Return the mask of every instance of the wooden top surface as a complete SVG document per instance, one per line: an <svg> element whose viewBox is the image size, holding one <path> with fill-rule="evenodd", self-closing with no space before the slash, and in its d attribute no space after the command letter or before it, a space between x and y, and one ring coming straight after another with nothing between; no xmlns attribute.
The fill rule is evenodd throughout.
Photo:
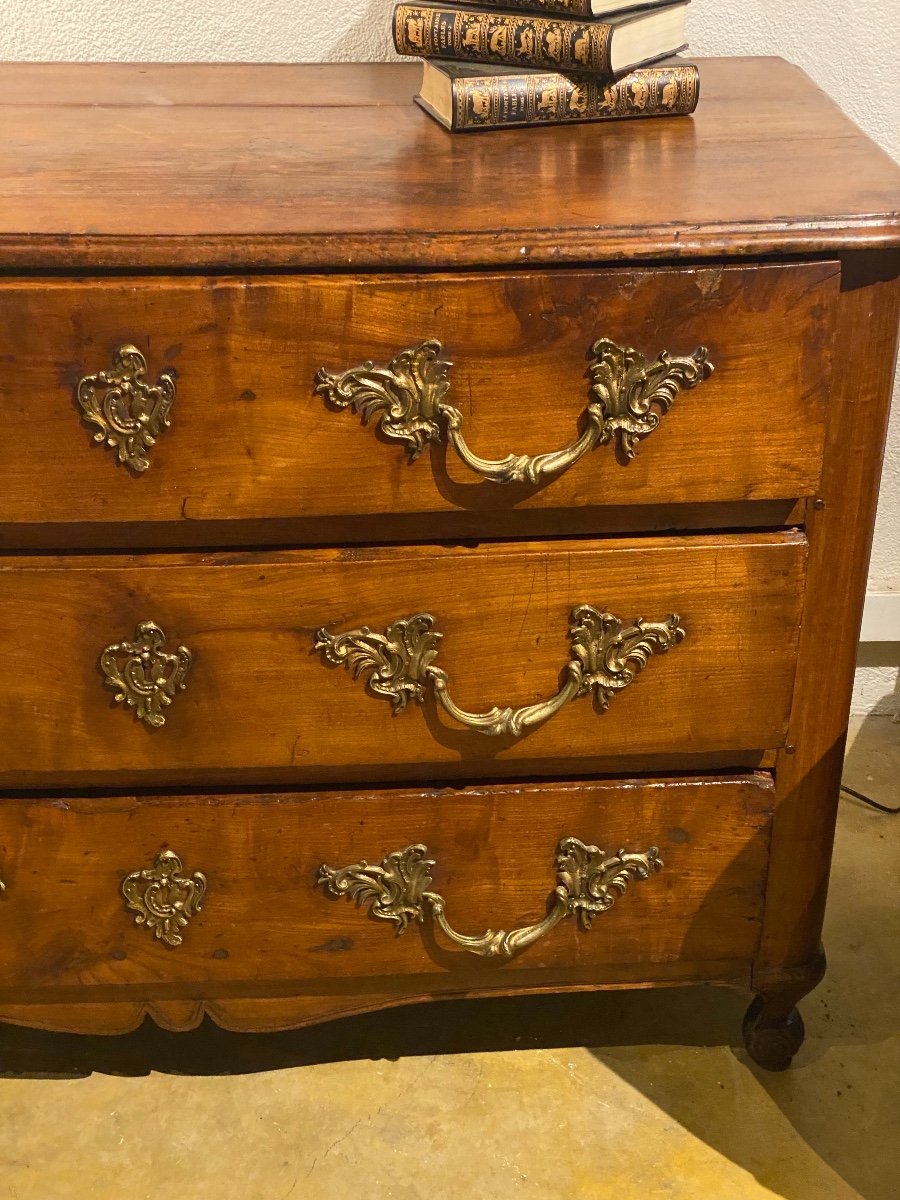
<svg viewBox="0 0 900 1200"><path fill-rule="evenodd" d="M421 73L417 63L341 65L206 65L8 64L0 67L0 269L185 268L199 269L478 266L827 251L900 245L900 170L800 70L777 58L701 60L701 104L695 117L451 135L411 104Z"/></svg>

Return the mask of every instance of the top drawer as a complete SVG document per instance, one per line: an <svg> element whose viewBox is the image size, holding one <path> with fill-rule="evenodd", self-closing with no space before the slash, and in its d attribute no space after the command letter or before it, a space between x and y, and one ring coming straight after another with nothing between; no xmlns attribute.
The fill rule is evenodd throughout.
<svg viewBox="0 0 900 1200"><path fill-rule="evenodd" d="M219 544L271 540L358 540L558 531L561 508L574 532L609 526L609 509L622 509L622 523L666 527L692 523L657 506L731 504L731 511L704 512L702 524L735 523L735 504L766 501L746 522L775 524L793 500L814 493L820 472L838 264L554 272L498 275L9 281L0 286L0 399L5 429L0 445L0 534L7 544L43 544L65 531L67 544ZM520 481L501 484L496 459L560 451L565 454L519 465ZM471 451L468 466L448 441L462 434ZM689 357L703 345L716 371L707 379L702 356ZM433 437L415 463L406 452ZM430 339L442 346L412 354Z"/></svg>

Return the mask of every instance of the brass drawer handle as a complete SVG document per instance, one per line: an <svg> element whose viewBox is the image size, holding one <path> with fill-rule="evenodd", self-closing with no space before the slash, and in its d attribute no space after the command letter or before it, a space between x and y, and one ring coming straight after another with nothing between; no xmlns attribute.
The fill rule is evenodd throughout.
<svg viewBox="0 0 900 1200"><path fill-rule="evenodd" d="M582 930L589 931L594 916L610 909L632 880L646 879L664 867L656 846L640 854L623 851L610 855L571 836L559 841L556 856L556 886L549 899L547 915L541 920L513 931L488 931L475 937L456 932L446 920L444 897L430 889L435 861L427 857L427 847L419 843L387 855L378 867L364 861L342 868L321 865L315 882L332 896L347 896L361 906L367 903L373 916L396 923L398 935L404 932L412 920L423 923L427 910L448 938L463 949L479 956L509 959L541 938L566 917L577 915Z"/></svg>
<svg viewBox="0 0 900 1200"><path fill-rule="evenodd" d="M146 471L150 464L148 455L162 431L170 426L169 414L175 399L176 387L174 370L163 370L155 386L146 382L147 363L142 353L133 345L127 344L119 347L113 355L113 369L82 377L78 384L77 395L84 422L98 427L93 440L116 451L118 461L138 473Z"/></svg>
<svg viewBox="0 0 900 1200"><path fill-rule="evenodd" d="M321 367L315 378L316 389L334 407L355 411L365 424L375 417L379 433L405 444L411 462L418 458L427 444L446 440L469 468L482 477L500 483L539 483L564 472L595 447L618 439L619 448L629 460L635 456L638 440L652 433L681 391L691 389L709 377L713 370L706 347L700 346L688 357L672 357L665 351L652 363L637 351L601 337L591 347L593 357L588 369L592 397L586 408L584 429L571 444L559 450L534 456L510 454L500 460L487 460L472 453L462 434L463 414L446 400L452 363L441 359L442 344L434 338L399 353L386 367L375 367L371 360L336 375Z"/></svg>
<svg viewBox="0 0 900 1200"><path fill-rule="evenodd" d="M628 625L613 614L582 604L572 610L569 631L571 646L565 681L557 694L548 700L516 709L495 707L483 713L470 713L457 707L448 694L448 675L434 664L442 634L435 629L435 618L426 612L393 622L382 635L364 627L334 635L321 627L315 634L314 647L330 665L347 665L355 677L366 676L366 684L371 694L390 700L395 716L412 700L422 704L428 683L446 712L464 726L490 736L509 734L516 737L549 719L573 699L594 692L596 707L603 712L616 692L630 684L655 652L662 653L685 638L678 614L671 614L658 624L638 618Z"/></svg>
<svg viewBox="0 0 900 1200"><path fill-rule="evenodd" d="M155 729L162 726L167 722L162 710L170 704L177 693L185 690L187 677L192 663L192 652L183 645L176 648L175 653L168 653L163 649L166 639L160 627L150 620L137 624L133 641L125 641L107 646L100 655L100 665L106 685L116 689L115 699L134 709L136 717Z"/></svg>
<svg viewBox="0 0 900 1200"><path fill-rule="evenodd" d="M128 910L136 913L135 925L144 925L154 932L155 938L174 948L183 942L181 932L200 909L207 890L207 878L199 870L188 876L183 873L183 864L178 855L169 850L162 850L156 857L153 867L132 872L122 880L121 891Z"/></svg>

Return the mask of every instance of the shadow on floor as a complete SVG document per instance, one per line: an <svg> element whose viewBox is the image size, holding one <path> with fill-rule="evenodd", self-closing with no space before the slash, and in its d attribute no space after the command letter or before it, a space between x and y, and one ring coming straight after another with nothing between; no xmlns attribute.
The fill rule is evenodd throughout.
<svg viewBox="0 0 900 1200"><path fill-rule="evenodd" d="M900 676L898 676L898 692L884 695L876 706L887 715L872 715L853 722L844 763L843 782L857 790L888 806L896 806L900 801L900 719L886 714L897 708L900 691Z"/></svg>
<svg viewBox="0 0 900 1200"><path fill-rule="evenodd" d="M900 817L880 813L845 795L841 804L824 939L830 962L824 983L802 1003L808 1038L788 1073L772 1074L756 1068L741 1048L728 1060L679 1053L672 1045L652 1046L648 1037L639 1045L593 1050L598 1059L698 1138L747 1171L784 1200L831 1200L832 1195L857 1195L866 1200L895 1200L900 1193L900 1140L897 1136L897 1117L900 1112L900 957L897 952L900 924L893 887L900 865ZM843 776L847 783L889 807L900 803L900 725L883 716L854 722ZM671 1017L683 1000L690 1006L690 996L679 996L668 1011ZM727 1039L720 1027L709 1041Z"/></svg>

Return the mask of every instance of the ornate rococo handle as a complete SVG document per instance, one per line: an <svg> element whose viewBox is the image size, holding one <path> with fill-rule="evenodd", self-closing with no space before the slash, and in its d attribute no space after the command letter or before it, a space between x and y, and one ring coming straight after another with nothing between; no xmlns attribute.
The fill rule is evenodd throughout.
<svg viewBox="0 0 900 1200"><path fill-rule="evenodd" d="M476 936L462 935L452 928L446 918L444 897L430 889L435 861L427 857L427 847L418 843L387 855L378 867L364 861L342 868L321 865L315 882L333 896L354 899L358 906L369 905L372 916L393 922L401 935L412 921L423 923L427 910L451 942L478 956L510 959L542 937L565 918L577 915L582 930L590 930L593 917L608 910L624 894L630 881L646 879L664 867L656 846L640 854L620 850L613 855L568 836L559 842L556 855L556 886L549 900L546 917L534 923L512 931L488 931Z"/></svg>
<svg viewBox="0 0 900 1200"><path fill-rule="evenodd" d="M152 385L146 381L147 361L135 345L124 344L114 352L112 369L81 377L77 387L77 396L84 422L98 427L93 441L105 444L116 453L118 461L139 474L150 467L149 453L164 429L170 426L170 413L176 394L175 372L170 369L162 371L156 384Z"/></svg>
<svg viewBox="0 0 900 1200"><path fill-rule="evenodd" d="M638 618L628 625L612 613L581 604L572 610L569 631L571 647L565 680L557 694L550 699L520 708L494 707L484 713L470 713L458 707L450 698L448 674L434 665L442 635L435 627L436 619L428 612L395 621L381 634L364 627L335 635L320 627L314 637L314 647L328 664L348 666L355 678L365 676L369 692L390 701L395 716L412 700L422 704L428 684L447 713L467 728L489 736L510 735L516 737L548 720L573 699L594 692L597 710L604 711L615 693L632 683L654 652L664 653L686 636L676 613L657 623Z"/></svg>
<svg viewBox="0 0 900 1200"><path fill-rule="evenodd" d="M178 646L173 654L164 650L166 638L161 628L152 621L137 624L133 641L125 641L107 646L101 653L99 662L105 683L116 691L115 700L134 709L136 717L153 728L161 727L167 722L162 710L171 704L178 691L185 691L187 678L192 662L192 652L185 646Z"/></svg>
<svg viewBox="0 0 900 1200"><path fill-rule="evenodd" d="M535 485L564 472L591 450L617 438L620 449L629 460L635 456L638 441L653 431L681 391L694 388L713 372L706 347L700 346L688 357L672 357L665 351L652 363L637 351L601 337L591 346L592 359L588 369L591 397L585 411L584 428L574 441L560 450L531 456L511 454L500 460L487 460L473 453L462 436L463 414L446 400L452 363L441 358L442 342L431 338L396 355L386 367L376 367L371 360L337 375L321 367L315 378L316 389L333 407L355 411L365 424L374 418L382 435L405 444L411 462L418 458L427 444L446 440L470 469L483 478L501 483L526 483Z"/></svg>

